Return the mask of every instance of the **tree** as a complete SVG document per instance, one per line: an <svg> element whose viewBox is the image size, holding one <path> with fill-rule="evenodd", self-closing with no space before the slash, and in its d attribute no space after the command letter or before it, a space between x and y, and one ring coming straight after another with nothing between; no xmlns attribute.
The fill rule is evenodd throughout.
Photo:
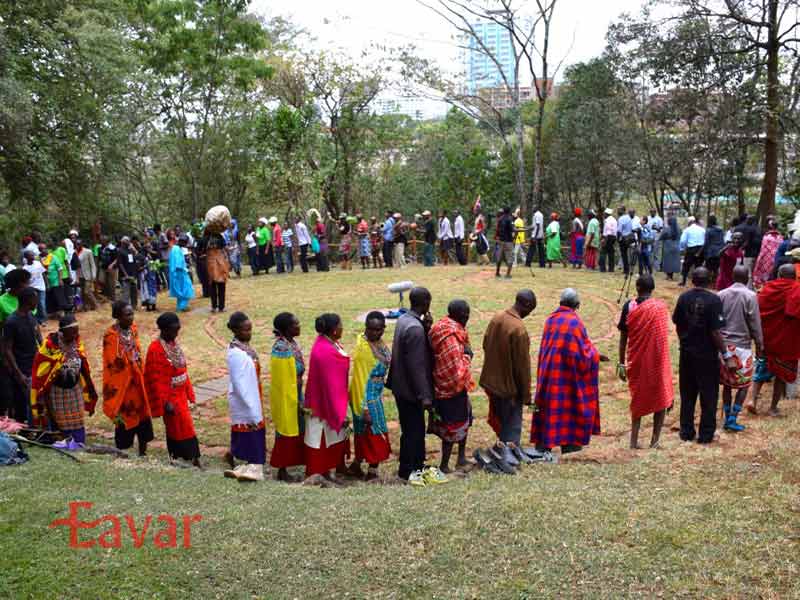
<svg viewBox="0 0 800 600"><path fill-rule="evenodd" d="M580 204L586 205L593 204L599 213L610 204L615 192L621 189L629 175L630 167L638 161L631 139L635 133L636 126L630 115L630 103L625 89L605 60L596 59L574 65L566 69L564 82L555 111L553 160L558 166L556 173L558 191L567 196L567 201L561 205L571 209Z"/></svg>
<svg viewBox="0 0 800 600"><path fill-rule="evenodd" d="M209 164L208 156L211 139L225 139L220 129L225 120L226 96L233 94L245 94L271 75L271 69L264 57L257 54L267 49L270 40L262 24L247 14L249 0L139 0L132 16L137 46L146 67L157 83L161 103L160 114L163 124L176 138L175 148L184 174L190 185L190 212L192 219L197 218L201 206L216 203L213 183L218 172L217 165Z"/></svg>
<svg viewBox="0 0 800 600"><path fill-rule="evenodd" d="M551 72L549 58L550 33L556 0L536 0L536 10L529 15L512 0L496 0L489 2L478 0L439 0L430 3L418 0L453 26L459 33L462 47L467 51L487 57L496 69L501 81L501 90L510 103L510 111L500 111L494 107L489 97L477 90L466 89L457 83L447 81L437 70L417 67L412 70L425 74L422 83L443 92L446 101L480 121L497 134L512 157L516 204L527 207L530 214L543 203L542 184L545 163L542 149L546 105L551 92L551 79L556 76L558 66ZM522 118L521 74L525 69L535 91L538 110L533 139L535 153L532 190L529 194L524 154L525 142L525 130ZM511 68L505 67L497 48L486 41L477 28L480 22L496 24L508 38L512 55ZM514 144L510 141L513 130ZM509 131L508 121L512 123Z"/></svg>

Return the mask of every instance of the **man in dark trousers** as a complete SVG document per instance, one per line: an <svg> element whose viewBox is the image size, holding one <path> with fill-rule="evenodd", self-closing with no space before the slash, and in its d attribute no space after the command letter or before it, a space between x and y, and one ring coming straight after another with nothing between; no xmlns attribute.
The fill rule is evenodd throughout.
<svg viewBox="0 0 800 600"><path fill-rule="evenodd" d="M421 480L425 459L425 438L426 432L425 411L432 407L434 394L433 377L433 356L427 335L433 320L430 314L431 294L426 288L418 287L410 291L411 310L398 319L394 336L391 361L386 386L394 394L398 410L401 432L398 477L413 483Z"/></svg>
<svg viewBox="0 0 800 600"><path fill-rule="evenodd" d="M530 339L523 321L536 308L537 302L534 291L526 289L518 292L513 307L498 313L491 320L483 337L484 362L480 377L480 385L487 394L489 401L489 422L499 439L493 451L502 459L515 464L519 460L523 405L530 405L532 401L531 384L531 374Z"/></svg>
<svg viewBox="0 0 800 600"><path fill-rule="evenodd" d="M692 276L693 288L683 293L679 298L672 317L680 342L679 379L681 401L680 408L680 438L684 441L693 441L697 435L697 441L702 444L712 443L715 434L720 378L719 357L722 356L727 369L736 370L735 355L726 348L722 335L722 329L725 325L722 302L716 294L708 289L710 282L710 272L704 267L697 267ZM701 414L698 433L695 428L694 415L698 394L700 398Z"/></svg>

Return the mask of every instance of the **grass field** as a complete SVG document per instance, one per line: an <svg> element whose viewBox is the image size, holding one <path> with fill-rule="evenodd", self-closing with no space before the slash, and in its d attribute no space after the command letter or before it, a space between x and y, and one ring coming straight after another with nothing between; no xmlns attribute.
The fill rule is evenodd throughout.
<svg viewBox="0 0 800 600"><path fill-rule="evenodd" d="M0 598L293 598L350 597L503 598L646 597L800 598L800 407L795 399L784 404L785 419L746 418L747 431L735 436L724 433L709 447L680 443L672 427L678 411L670 413L660 451L628 451L628 389L615 379L617 299L622 277L566 270L519 270L512 281L494 279L492 271L466 267L273 276L230 282L228 308L248 311L256 326L255 346L264 355L271 345L271 318L282 309L297 313L303 326L302 344L307 353L313 340L313 317L322 312L339 312L345 322L345 346L351 349L360 326L355 317L371 309L395 306L397 299L385 290L388 283L407 278L432 290L434 317L443 316L448 300L466 297L473 309L469 330L476 349L491 314L510 304L517 288L532 287L540 305L526 323L532 336L534 365L543 320L556 305L561 288L572 285L583 295L580 313L599 349L613 358L601 368L601 436L594 437L590 447L555 464L529 467L513 478L473 473L432 489L356 483L339 490L267 482L249 485L222 478L220 457L228 438L225 398L216 398L195 409L195 422L208 467L204 472L170 467L161 443L144 460L85 455L80 465L47 450L32 449L30 463L0 471ZM203 300L183 319L182 340L195 384L224 375L225 316L210 315ZM71 549L68 528L47 528L51 521L68 517L70 501L93 502L80 516L87 522L105 515L131 515L139 530L147 515L155 516L144 543L136 549L123 519L121 548ZM191 528L191 548L182 548L180 526L177 548L159 549L152 540L158 515L203 515ZM107 311L81 318L82 332L99 375L100 336L111 320ZM470 449L491 442L485 397L477 392L472 400L477 420L470 434ZM93 442L111 444L108 420L100 414L90 420ZM145 344L156 333L152 316L141 312L137 317ZM659 280L658 294L673 304L679 289ZM79 532L81 540L96 539L109 525ZM438 440L428 436L429 462L438 460ZM397 464L382 465L383 478L389 481ZM399 448L399 432L390 422L393 449ZM397 416L389 396L385 401L390 420ZM163 426L158 422L155 435L163 442ZM482 357L478 351L474 367L478 374ZM162 297L161 309L174 304ZM642 436L649 437L649 419Z"/></svg>

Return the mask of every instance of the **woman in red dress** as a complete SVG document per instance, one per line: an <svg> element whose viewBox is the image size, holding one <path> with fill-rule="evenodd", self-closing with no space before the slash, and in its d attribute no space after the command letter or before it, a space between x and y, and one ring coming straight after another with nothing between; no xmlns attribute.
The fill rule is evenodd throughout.
<svg viewBox="0 0 800 600"><path fill-rule="evenodd" d="M176 340L181 327L179 319L175 313L169 312L161 314L156 323L160 330L160 336L151 343L146 356L145 379L152 417L163 417L166 429L167 447L171 459L183 459L192 462L196 467L200 467L200 451L190 411L189 404L195 402L195 395L188 374L185 356Z"/></svg>

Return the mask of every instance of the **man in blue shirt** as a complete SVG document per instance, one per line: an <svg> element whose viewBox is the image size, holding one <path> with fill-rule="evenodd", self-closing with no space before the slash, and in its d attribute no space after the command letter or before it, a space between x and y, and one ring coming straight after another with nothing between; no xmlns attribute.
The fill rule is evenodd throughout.
<svg viewBox="0 0 800 600"><path fill-rule="evenodd" d="M680 243L681 250L684 250L684 257L682 271L682 281L679 287L684 287L691 270L702 265L704 260L704 251L706 231L694 217L689 217L689 225L682 233Z"/></svg>
<svg viewBox="0 0 800 600"><path fill-rule="evenodd" d="M630 274L629 248L635 241L635 236L633 230L633 215L636 212L631 209L630 214L626 213L624 205L618 209L618 227L617 232L624 273L626 276Z"/></svg>
<svg viewBox="0 0 800 600"><path fill-rule="evenodd" d="M386 213L386 219L383 228L383 252L384 262L387 268L392 268L392 260L394 240L394 235L395 221L392 215L392 212L387 210Z"/></svg>

